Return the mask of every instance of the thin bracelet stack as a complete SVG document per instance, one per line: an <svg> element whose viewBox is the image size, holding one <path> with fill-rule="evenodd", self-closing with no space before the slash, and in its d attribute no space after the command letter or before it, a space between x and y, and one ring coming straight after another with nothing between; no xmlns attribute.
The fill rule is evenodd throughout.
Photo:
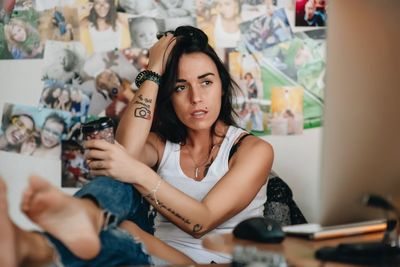
<svg viewBox="0 0 400 267"><path fill-rule="evenodd" d="M160 179L157 184L151 191L149 191L151 192L144 197L148 197L152 195L156 204L156 205L160 205L158 200L156 196L156 192L157 192L161 184L162 179Z"/></svg>

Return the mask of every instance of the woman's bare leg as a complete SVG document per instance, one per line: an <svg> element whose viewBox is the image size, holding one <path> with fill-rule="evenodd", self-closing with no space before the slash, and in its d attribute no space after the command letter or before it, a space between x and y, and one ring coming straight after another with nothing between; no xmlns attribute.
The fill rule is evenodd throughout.
<svg viewBox="0 0 400 267"><path fill-rule="evenodd" d="M91 200L85 199L78 199L66 194L46 181L36 176L29 177L29 185L23 196L21 207L23 211L31 220L39 225L44 230L52 235L63 243L73 254L82 259L92 259L100 252L100 246L99 233L102 221L102 212Z"/></svg>
<svg viewBox="0 0 400 267"><path fill-rule="evenodd" d="M19 228L10 220L8 212L7 191L4 181L0 177L0 254L0 266L14 267L21 266L42 266L51 263L53 259L53 249L48 244L45 238L41 235L36 233L24 231Z"/></svg>
<svg viewBox="0 0 400 267"><path fill-rule="evenodd" d="M134 223L129 221L125 221L120 224L121 228L127 231L137 240L143 242L146 248L147 252L151 255L155 256L172 264L191 264L195 262L187 256L174 248L166 244L157 238L143 230Z"/></svg>

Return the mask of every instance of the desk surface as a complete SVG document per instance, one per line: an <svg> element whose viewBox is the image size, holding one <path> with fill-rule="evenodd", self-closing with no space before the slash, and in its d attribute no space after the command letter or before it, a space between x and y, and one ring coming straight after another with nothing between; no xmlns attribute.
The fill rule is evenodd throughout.
<svg viewBox="0 0 400 267"><path fill-rule="evenodd" d="M311 267L322 266L322 262L314 258L315 251L320 248L326 246L335 246L340 243L369 242L381 240L383 236L383 232L365 235L361 235L343 238L316 241L312 241L295 237L286 237L284 241L280 244L266 244L253 242L234 238L232 234L214 235L210 235L203 240L203 245L205 248L221 252L232 253L235 245L250 246L254 246L262 250L268 250L280 253L284 255L290 265ZM338 267L361 266L359 265L353 265L330 262L324 262L323 267Z"/></svg>

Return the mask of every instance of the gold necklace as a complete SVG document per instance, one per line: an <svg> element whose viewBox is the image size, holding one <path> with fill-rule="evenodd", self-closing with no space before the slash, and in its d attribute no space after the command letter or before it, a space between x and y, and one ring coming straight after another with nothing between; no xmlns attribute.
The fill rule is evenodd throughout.
<svg viewBox="0 0 400 267"><path fill-rule="evenodd" d="M194 172L195 180L198 181L199 179L200 168L207 166L208 166L206 169L205 167L204 176L206 176L208 169L211 164L213 161L213 159L212 158L210 162L210 157L215 147L219 147L221 145L217 144L213 144L211 148L210 147L208 155L207 157L203 164L197 164L192 155L187 147L186 148L187 151L191 160L192 160L194 167Z"/></svg>

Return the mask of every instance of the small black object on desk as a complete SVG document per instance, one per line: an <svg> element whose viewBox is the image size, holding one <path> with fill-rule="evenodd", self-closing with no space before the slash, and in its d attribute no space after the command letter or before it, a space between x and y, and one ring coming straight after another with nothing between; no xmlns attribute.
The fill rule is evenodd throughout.
<svg viewBox="0 0 400 267"><path fill-rule="evenodd" d="M234 237L247 240L264 243L278 243L282 242L285 237L285 234L282 229L278 222L270 218L258 217L254 217L245 220L241 222L234 228L233 233Z"/></svg>
<svg viewBox="0 0 400 267"><path fill-rule="evenodd" d="M386 212L390 212L395 215L395 219L387 219L387 227L382 241L380 242L341 244L335 247L325 247L316 251L315 255L317 259L328 261L336 261L357 264L381 266L400 266L400 256L399 233L400 213L396 208L396 207L384 198L376 195L367 195L364 199L364 204L368 206L380 208Z"/></svg>

